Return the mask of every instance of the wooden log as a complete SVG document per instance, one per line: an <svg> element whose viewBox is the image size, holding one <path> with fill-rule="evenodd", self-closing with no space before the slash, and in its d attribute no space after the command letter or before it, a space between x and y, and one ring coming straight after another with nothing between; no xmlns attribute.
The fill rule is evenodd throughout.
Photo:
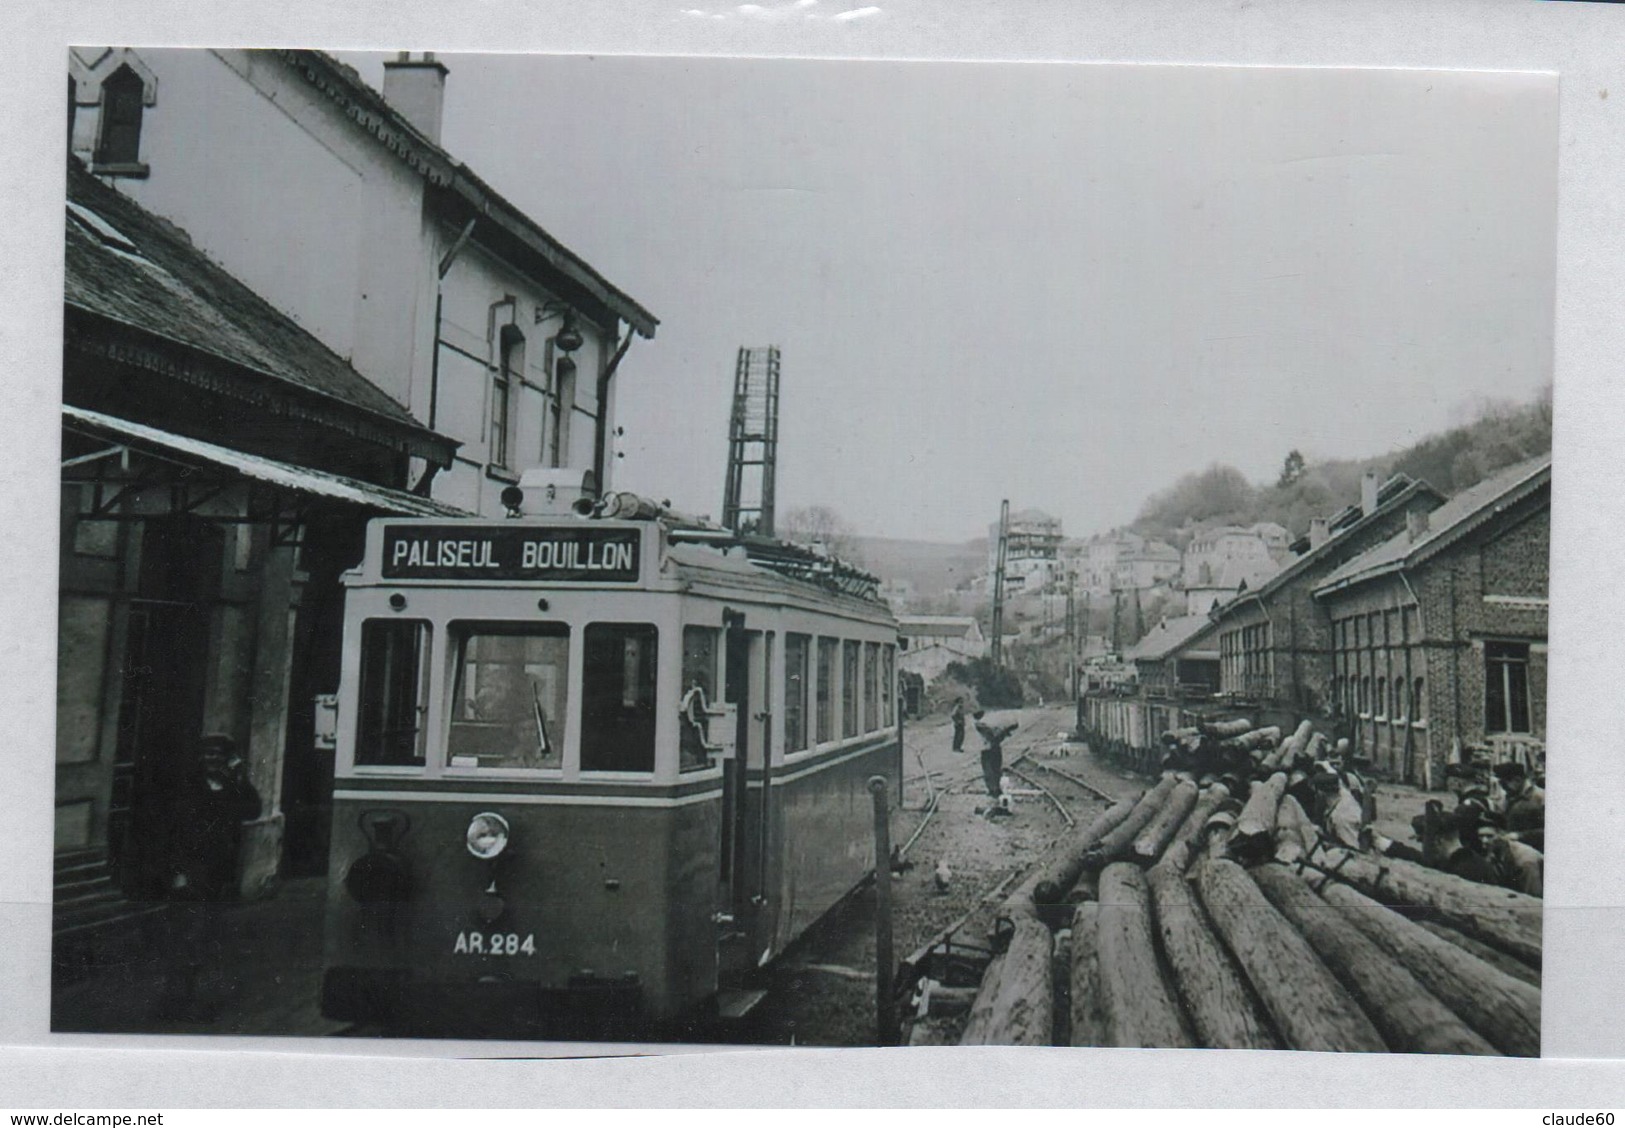
<svg viewBox="0 0 1625 1128"><path fill-rule="evenodd" d="M1319 835L1315 827L1294 796L1286 795L1277 809L1274 859L1284 863L1295 863L1308 856L1315 850Z"/></svg>
<svg viewBox="0 0 1625 1128"><path fill-rule="evenodd" d="M1228 854L1235 859L1260 860L1270 857L1274 851L1274 832L1277 812L1288 783L1287 773L1277 771L1266 780L1254 784L1237 820L1235 830L1228 847Z"/></svg>
<svg viewBox="0 0 1625 1128"><path fill-rule="evenodd" d="M1008 949L990 964L960 1039L960 1045L1051 1045L1053 1031L1052 986L1050 979L1053 939L1050 929L1035 917L1023 914L1015 917Z"/></svg>
<svg viewBox="0 0 1625 1128"><path fill-rule="evenodd" d="M1425 908L1433 918L1535 965L1541 958L1542 899L1469 880L1400 859L1374 857L1326 845L1308 863L1384 903Z"/></svg>
<svg viewBox="0 0 1625 1128"><path fill-rule="evenodd" d="M1541 986L1541 970L1489 945L1465 935L1457 930L1431 920L1421 919L1413 922L1436 937L1445 940L1502 972L1538 990Z"/></svg>
<svg viewBox="0 0 1625 1128"><path fill-rule="evenodd" d="M1257 1000L1217 938L1206 915L1182 875L1183 866L1169 865L1165 859L1147 871L1157 931L1178 992L1200 1044L1211 1048L1280 1049L1280 1041L1270 1029Z"/></svg>
<svg viewBox="0 0 1625 1128"><path fill-rule="evenodd" d="M1238 736L1226 738L1220 741L1220 747L1225 750L1251 753L1259 749L1277 744L1282 738L1280 729L1276 726L1268 726L1262 728L1250 730Z"/></svg>
<svg viewBox="0 0 1625 1128"><path fill-rule="evenodd" d="M1540 993L1538 988L1507 974L1433 932L1426 925L1413 922L1339 881L1319 880L1319 897L1338 911L1389 956L1404 966L1420 983L1500 1051L1514 1056L1538 1056L1540 1041Z"/></svg>
<svg viewBox="0 0 1625 1128"><path fill-rule="evenodd" d="M1183 875L1198 845L1198 839L1208 819L1220 805L1229 798L1229 790L1223 783L1212 783L1202 790L1195 805L1182 822L1170 843L1163 852L1159 865L1166 865L1177 873Z"/></svg>
<svg viewBox="0 0 1625 1128"><path fill-rule="evenodd" d="M1071 926L1070 1025L1070 1046L1108 1046L1106 1020L1102 1005L1099 975L1098 944L1099 903L1093 901L1077 906Z"/></svg>
<svg viewBox="0 0 1625 1128"><path fill-rule="evenodd" d="M1157 860L1179 829L1184 819L1195 805L1198 797L1198 789L1193 781L1181 780L1170 793L1167 801L1133 841L1130 849L1135 860L1148 865Z"/></svg>
<svg viewBox="0 0 1625 1128"><path fill-rule="evenodd" d="M1130 862L1113 862L1101 874L1097 947L1101 996L1110 1045L1119 1047L1180 1048L1193 1046L1178 1003L1162 972L1152 931L1149 896L1142 871Z"/></svg>
<svg viewBox="0 0 1625 1128"><path fill-rule="evenodd" d="M1201 734L1217 739L1224 739L1241 736L1253 730L1252 720L1246 718L1234 718L1236 719L1200 722L1197 728Z"/></svg>
<svg viewBox="0 0 1625 1128"><path fill-rule="evenodd" d="M1121 800L1099 816L1082 831L1056 851L1055 856L1038 871L1033 890L1033 900L1040 905L1058 905L1077 882L1084 869L1086 858L1104 836L1126 820L1136 808L1140 796Z"/></svg>
<svg viewBox="0 0 1625 1128"><path fill-rule="evenodd" d="M1221 939L1239 964L1288 1047L1301 1050L1382 1052L1388 1048L1364 1011L1320 960L1303 936L1274 908L1240 866L1229 860L1207 858L1198 862L1194 872L1201 899Z"/></svg>
<svg viewBox="0 0 1625 1128"><path fill-rule="evenodd" d="M1399 1052L1481 1055L1497 1055L1497 1051L1404 967L1398 965L1372 939L1337 912L1327 912L1327 902L1316 896L1307 883L1290 869L1277 863L1257 866L1248 873L1273 905L1298 929L1333 973L1352 991L1392 1049Z"/></svg>
<svg viewBox="0 0 1625 1128"><path fill-rule="evenodd" d="M1086 853L1084 863L1086 868L1097 870L1114 861L1126 856L1134 839L1157 815L1179 783L1174 775L1168 773L1149 791L1139 801L1126 819L1100 838L1097 844Z"/></svg>

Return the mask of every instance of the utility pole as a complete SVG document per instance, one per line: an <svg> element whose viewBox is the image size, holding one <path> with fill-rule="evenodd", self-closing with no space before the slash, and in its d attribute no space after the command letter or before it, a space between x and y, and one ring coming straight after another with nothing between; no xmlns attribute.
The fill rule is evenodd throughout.
<svg viewBox="0 0 1625 1128"><path fill-rule="evenodd" d="M1075 596L1075 573L1068 571L1066 575L1066 643L1065 652L1067 656L1068 676L1067 682L1072 698L1077 697L1077 630Z"/></svg>
<svg viewBox="0 0 1625 1128"><path fill-rule="evenodd" d="M992 618L992 639L991 654L993 665L997 668L1003 667L1003 627L1005 588L1005 574L1008 545L1009 501L1005 498L1001 503L1001 509L994 575Z"/></svg>

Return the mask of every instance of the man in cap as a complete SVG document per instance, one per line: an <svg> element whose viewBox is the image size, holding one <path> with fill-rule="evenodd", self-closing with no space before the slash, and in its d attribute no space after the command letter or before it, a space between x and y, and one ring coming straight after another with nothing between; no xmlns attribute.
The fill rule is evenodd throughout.
<svg viewBox="0 0 1625 1128"><path fill-rule="evenodd" d="M1003 802L1002 785L1003 754L1002 743L1019 727L1017 722L1001 725L984 722L985 712L979 708L972 714L977 732L985 742L981 754L981 764L988 793L994 804L990 814L1009 813L1008 806Z"/></svg>
<svg viewBox="0 0 1625 1128"><path fill-rule="evenodd" d="M963 698L956 698L950 716L953 732L952 749L953 753L962 753L966 727L966 718L963 703Z"/></svg>
<svg viewBox="0 0 1625 1128"><path fill-rule="evenodd" d="M212 1021L218 1011L223 941L223 907L235 894L242 823L258 817L262 803L230 736L210 733L199 741L196 766L184 779L172 803L168 884L169 970L160 1009L165 1016L200 1022Z"/></svg>

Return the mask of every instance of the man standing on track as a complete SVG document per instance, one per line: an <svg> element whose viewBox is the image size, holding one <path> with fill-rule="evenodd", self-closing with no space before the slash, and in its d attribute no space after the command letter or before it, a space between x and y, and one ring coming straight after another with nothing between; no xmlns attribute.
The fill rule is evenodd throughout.
<svg viewBox="0 0 1625 1128"><path fill-rule="evenodd" d="M989 813L993 815L1010 813L1002 795L1003 743L1018 727L1018 721L1005 725L983 724L984 711L979 709L973 713L977 731L984 741L984 746L981 752L981 764L988 793L994 804Z"/></svg>
<svg viewBox="0 0 1625 1128"><path fill-rule="evenodd" d="M956 753L962 753L966 726L963 698L956 698L950 715L953 731L952 751Z"/></svg>

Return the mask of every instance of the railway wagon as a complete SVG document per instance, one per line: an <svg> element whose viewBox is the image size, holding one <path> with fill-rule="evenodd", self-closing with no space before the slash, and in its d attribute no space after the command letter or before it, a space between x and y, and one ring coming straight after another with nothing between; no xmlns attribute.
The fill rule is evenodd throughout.
<svg viewBox="0 0 1625 1128"><path fill-rule="evenodd" d="M1079 734L1096 753L1132 770L1153 774L1159 770L1163 753L1160 738L1165 732L1194 725L1213 714L1213 709L1192 709L1177 701L1131 696L1110 692L1087 692L1079 696L1077 706L1077 726Z"/></svg>
<svg viewBox="0 0 1625 1128"><path fill-rule="evenodd" d="M885 776L895 797L901 781L901 728L896 686L896 624L870 577L806 549L709 527L623 493L598 504L526 481L506 520L375 520L362 564L347 576L341 684L334 715L335 784L322 1007L327 1016L414 1032L532 1036L552 1032L693 1033L778 953L873 870L871 776Z"/></svg>

